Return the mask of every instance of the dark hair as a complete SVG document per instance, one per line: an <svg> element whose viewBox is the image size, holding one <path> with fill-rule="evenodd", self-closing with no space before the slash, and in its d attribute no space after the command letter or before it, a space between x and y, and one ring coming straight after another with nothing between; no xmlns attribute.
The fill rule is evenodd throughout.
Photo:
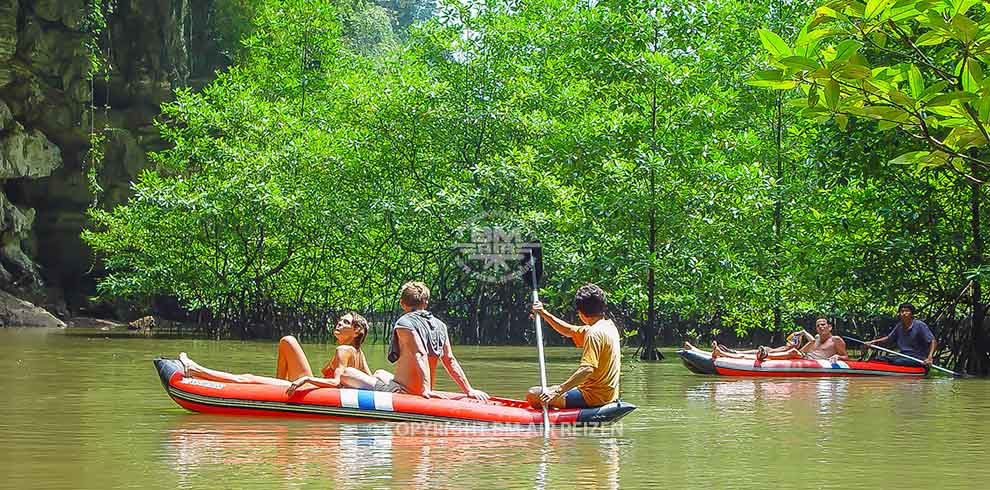
<svg viewBox="0 0 990 490"><path fill-rule="evenodd" d="M352 345L355 349L360 350L364 340L365 340L368 332L368 322L363 316L353 311L349 311L344 314L348 314L352 316L352 325L356 332L355 338L352 342Z"/></svg>
<svg viewBox="0 0 990 490"><path fill-rule="evenodd" d="M902 303L898 308L898 312L899 312L904 309L908 309L913 315L915 312L915 308L913 304L909 303Z"/></svg>
<svg viewBox="0 0 990 490"><path fill-rule="evenodd" d="M600 287L592 283L588 283L580 287L575 294L575 306L578 311L588 316L596 316L604 314L607 303L606 294Z"/></svg>

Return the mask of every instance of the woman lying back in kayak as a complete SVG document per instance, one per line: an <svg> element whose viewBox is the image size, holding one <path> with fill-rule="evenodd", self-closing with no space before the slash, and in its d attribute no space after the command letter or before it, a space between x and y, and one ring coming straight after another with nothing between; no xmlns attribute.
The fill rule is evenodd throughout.
<svg viewBox="0 0 990 490"><path fill-rule="evenodd" d="M185 352L180 353L179 358L185 369L185 376L228 383L265 384L286 386L289 395L305 383L321 387L336 387L342 384L339 374L345 372L345 368L352 368L370 375L370 370L364 355L361 351L361 346L368 332L368 321L356 312L349 312L340 317L333 332L338 344L334 355L324 366L321 371L325 378L314 377L308 360L296 338L292 336L283 337L279 342L276 374L275 378L248 374L237 375L205 368L190 359Z"/></svg>
<svg viewBox="0 0 990 490"><path fill-rule="evenodd" d="M724 357L762 360L778 360L799 359L828 360L833 363L839 360L849 361L844 342L840 337L832 336L832 326L825 317L819 317L816 321L816 330L819 334L799 349L791 345L773 349L761 345L755 352L755 355L738 352L729 352L713 341L713 358Z"/></svg>
<svg viewBox="0 0 990 490"><path fill-rule="evenodd" d="M768 349L768 353L780 353L789 351L792 349L800 349L809 342L814 342L815 337L802 329L788 336L785 345ZM713 341L712 344L712 351L716 357L723 357L745 359L755 359L760 349L739 350L737 349L731 349ZM684 345L686 350L702 350L685 341Z"/></svg>

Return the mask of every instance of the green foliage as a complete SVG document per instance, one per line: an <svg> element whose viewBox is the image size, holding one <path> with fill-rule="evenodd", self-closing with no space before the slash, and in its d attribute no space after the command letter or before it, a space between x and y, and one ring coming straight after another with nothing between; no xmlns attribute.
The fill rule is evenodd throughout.
<svg viewBox="0 0 990 490"><path fill-rule="evenodd" d="M238 61L242 54L241 40L247 38L255 30L252 21L256 15L260 0L217 0L212 3L211 16L211 23L212 35L223 54L231 61Z"/></svg>
<svg viewBox="0 0 990 490"><path fill-rule="evenodd" d="M965 233L964 206L955 198L961 182L936 173L917 179L885 163L895 156L925 147L857 123L870 98L856 99L848 84L881 79L859 59L874 54L863 44L836 42L816 29L786 30L814 8L801 0L772 6L727 0L697 2L537 0L525 2L450 2L439 5L436 16L391 39L383 28L387 15L367 4L259 0L242 60L200 93L182 92L163 109L161 133L174 147L155 156L158 168L142 175L128 204L96 213L86 240L105 258L110 274L99 283L103 294L134 297L162 294L178 297L187 308L208 310L221 323L274 322L278 311L315 307L392 310L400 283L422 279L434 288L434 304L468 342L518 341L527 338L526 287L518 281L497 285L476 281L456 263L454 246L466 224L478 219L540 239L544 247L546 301L566 309L577 286L592 280L606 288L627 331L648 332L651 308L662 322L681 322L681 333L745 332L755 327L788 328L807 313L875 313L907 298L922 304L944 295L968 266L959 233ZM930 71L906 69L893 87L924 93L936 85ZM784 40L814 38L822 54ZM796 105L826 125L794 117L789 108ZM365 25L354 14L371 8L378 20ZM941 131L952 118L933 113ZM894 5L875 5L881 19ZM763 50L771 52L771 71L762 61ZM965 103L953 98L939 108Z"/></svg>
<svg viewBox="0 0 990 490"><path fill-rule="evenodd" d="M87 0L81 29L87 35L84 44L89 62L87 69L86 76L89 81L89 104L84 110L84 122L89 124L89 144L84 159L89 190L93 197L91 206L95 207L103 190L98 181L98 173L102 167L105 154L105 146L110 129L107 114L109 107L104 106L104 127L96 128L96 107L94 103L93 80L102 72L105 84L109 87L110 71L109 61L104 53L105 45L103 41L105 31L109 26L108 20L116 8L116 0Z"/></svg>
<svg viewBox="0 0 990 490"><path fill-rule="evenodd" d="M106 70L107 61L101 47L101 38L108 25L108 19L116 9L117 0L87 0L84 5L84 13L80 30L87 35L84 44L88 55L89 65L86 75L91 79L97 74Z"/></svg>
<svg viewBox="0 0 990 490"><path fill-rule="evenodd" d="M798 36L792 49L771 31L761 31L761 35L775 42L765 42L774 70L764 73L753 81L754 85L783 89L801 85L808 97L801 114L822 121L832 118L844 129L849 116L875 121L880 129L900 128L924 144L925 148L903 153L891 161L898 165L909 165L916 169L945 168L970 178L989 169L987 127L990 122L990 84L985 83L984 71L990 56L990 18L987 14L987 4L972 0L871 0L865 4L851 0L829 1L816 10Z"/></svg>

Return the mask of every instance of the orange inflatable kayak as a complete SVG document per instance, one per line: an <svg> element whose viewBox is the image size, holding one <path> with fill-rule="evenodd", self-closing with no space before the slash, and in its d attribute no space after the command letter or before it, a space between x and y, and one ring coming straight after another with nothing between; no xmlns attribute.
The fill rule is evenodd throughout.
<svg viewBox="0 0 990 490"><path fill-rule="evenodd" d="M451 399L427 399L420 396L344 388L318 388L297 390L291 397L286 395L286 388L272 385L223 383L184 376L182 364L178 360L158 358L154 363L167 394L179 405L191 411L216 414L273 416L284 417L327 417L341 419L419 422L448 422L493 424L542 425L542 411L531 408L525 401L492 397L488 402L481 402L456 393L446 393ZM615 422L636 408L633 404L618 401L601 407L581 409L553 409L549 411L550 423L554 425L601 425Z"/></svg>
<svg viewBox="0 0 990 490"><path fill-rule="evenodd" d="M755 359L740 359L724 357L712 358L710 352L697 349L685 349L678 352L683 364L694 373L731 376L817 377L838 376L912 376L921 377L927 374L926 368L919 366L904 366L876 361L840 361L833 363L826 360L797 359L787 360L767 360L757 363Z"/></svg>

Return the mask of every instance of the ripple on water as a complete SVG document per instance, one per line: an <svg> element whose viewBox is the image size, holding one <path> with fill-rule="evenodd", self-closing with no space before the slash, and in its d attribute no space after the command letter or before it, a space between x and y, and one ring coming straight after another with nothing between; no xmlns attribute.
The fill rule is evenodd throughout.
<svg viewBox="0 0 990 490"><path fill-rule="evenodd" d="M697 486L711 488L887 488L983 488L990 475L984 462L990 445L985 436L990 406L990 384L987 380L917 379L732 379L692 375L677 362L642 363L626 360L623 369L623 398L640 408L606 432L554 433L549 439L530 431L470 431L455 427L429 433L400 424L224 417L188 413L175 405L164 393L149 360L158 355L186 351L206 366L267 374L273 369L273 342L217 342L197 340L84 339L34 332L0 331L0 389L4 394L4 417L0 418L0 488L329 488L640 488ZM538 380L534 349L525 347L458 348L458 357L475 384L497 395L517 397ZM578 349L550 348L549 376L553 382L566 378L577 364ZM306 344L314 366L321 363L332 347ZM365 349L373 367L386 366L380 345ZM438 388L451 389L455 386L441 373Z"/></svg>

